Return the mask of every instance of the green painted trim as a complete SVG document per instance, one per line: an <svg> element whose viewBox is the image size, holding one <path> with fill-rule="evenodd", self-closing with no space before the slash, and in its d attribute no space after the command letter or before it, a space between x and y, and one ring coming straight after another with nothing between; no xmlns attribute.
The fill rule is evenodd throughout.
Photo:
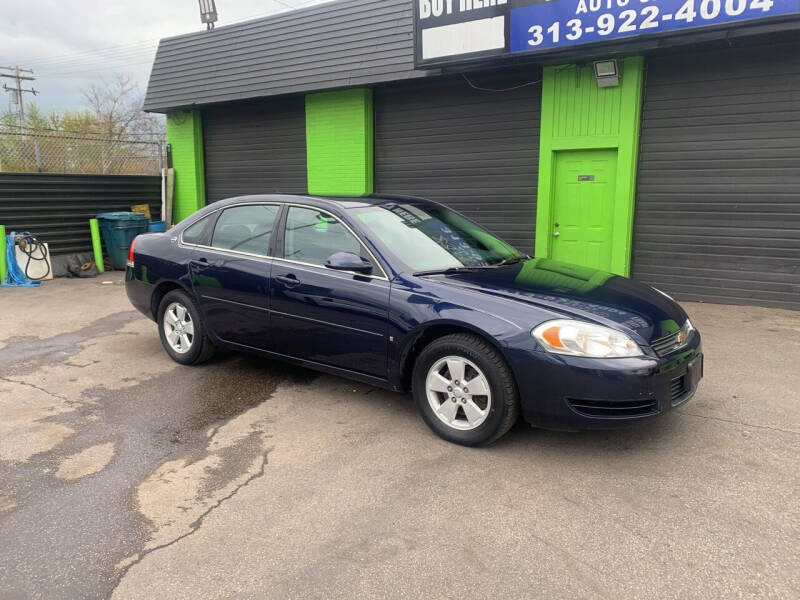
<svg viewBox="0 0 800 600"><path fill-rule="evenodd" d="M305 96L306 120L307 174L309 193L323 195L358 196L371 194L374 190L373 169L373 98L371 89L357 88L348 90L310 94Z"/></svg>
<svg viewBox="0 0 800 600"><path fill-rule="evenodd" d="M0 282L4 281L7 275L7 253L6 230L5 226L0 225L0 240L2 240L2 245L0 253Z"/></svg>
<svg viewBox="0 0 800 600"><path fill-rule="evenodd" d="M611 272L627 276L630 272L635 189L641 114L643 71L643 57L630 57L620 61L621 71L621 82L619 87L601 89L597 88L591 66L566 65L545 67L543 75L539 173L535 257L550 258L553 227L553 197L555 170L555 153L564 150L599 149L617 148L617 180L611 265Z"/></svg>
<svg viewBox="0 0 800 600"><path fill-rule="evenodd" d="M620 112L625 118L621 120L618 160L617 194L622 201L616 203L614 244L612 248L612 271L626 276L630 275L637 174L642 105L644 62L643 57L632 57L625 60L623 64L626 80L623 85L622 102Z"/></svg>
<svg viewBox="0 0 800 600"><path fill-rule="evenodd" d="M101 239L98 220L94 218L89 220L94 260L97 269L100 273L104 272L104 265Z"/></svg>
<svg viewBox="0 0 800 600"><path fill-rule="evenodd" d="M173 201L173 219L176 223L186 218L204 206L206 201L203 141L202 116L198 110L182 111L170 112L167 116L167 140L171 147L172 163L175 174Z"/></svg>

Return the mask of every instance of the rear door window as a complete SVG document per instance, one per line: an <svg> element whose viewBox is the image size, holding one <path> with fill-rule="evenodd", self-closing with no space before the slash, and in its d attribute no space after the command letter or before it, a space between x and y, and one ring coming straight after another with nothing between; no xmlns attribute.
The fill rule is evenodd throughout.
<svg viewBox="0 0 800 600"><path fill-rule="evenodd" d="M215 248L230 250L263 256L269 256L269 241L275 226L280 207L279 205L249 205L232 207L224 210L218 219L214 229L211 246Z"/></svg>
<svg viewBox="0 0 800 600"><path fill-rule="evenodd" d="M210 216L206 216L185 229L182 235L182 241L187 244L202 245L207 242L210 224L212 220Z"/></svg>

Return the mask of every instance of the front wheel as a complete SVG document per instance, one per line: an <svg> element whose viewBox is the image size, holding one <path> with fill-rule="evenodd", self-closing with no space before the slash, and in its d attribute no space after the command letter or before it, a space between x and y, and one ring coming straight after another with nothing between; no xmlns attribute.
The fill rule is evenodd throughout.
<svg viewBox="0 0 800 600"><path fill-rule="evenodd" d="M498 351L481 338L470 334L454 334L436 340L424 348L416 362L413 374L413 395L418 408L429 427L443 439L467 446L487 445L502 437L513 425L518 417L519 405L516 387L511 371Z"/></svg>
<svg viewBox="0 0 800 600"><path fill-rule="evenodd" d="M207 336L204 325L200 318L199 312L191 298L184 291L175 290L166 294L160 303L158 310L158 320L159 332L163 347L173 360L184 365L192 365L202 363L213 355L215 348Z"/></svg>

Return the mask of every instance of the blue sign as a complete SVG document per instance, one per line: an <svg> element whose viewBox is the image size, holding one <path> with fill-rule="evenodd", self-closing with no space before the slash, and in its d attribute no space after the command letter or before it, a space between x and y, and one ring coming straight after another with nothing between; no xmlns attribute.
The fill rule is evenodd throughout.
<svg viewBox="0 0 800 600"><path fill-rule="evenodd" d="M553 0L510 10L510 49L512 53L556 48L630 37L780 16L800 14L800 0Z"/></svg>

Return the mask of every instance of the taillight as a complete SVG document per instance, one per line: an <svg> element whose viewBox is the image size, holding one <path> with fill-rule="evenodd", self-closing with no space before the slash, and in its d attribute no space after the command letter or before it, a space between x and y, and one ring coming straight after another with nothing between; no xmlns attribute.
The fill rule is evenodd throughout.
<svg viewBox="0 0 800 600"><path fill-rule="evenodd" d="M136 242L138 238L138 236L132 240L129 250L128 257L128 266L133 267L134 265L134 250Z"/></svg>

